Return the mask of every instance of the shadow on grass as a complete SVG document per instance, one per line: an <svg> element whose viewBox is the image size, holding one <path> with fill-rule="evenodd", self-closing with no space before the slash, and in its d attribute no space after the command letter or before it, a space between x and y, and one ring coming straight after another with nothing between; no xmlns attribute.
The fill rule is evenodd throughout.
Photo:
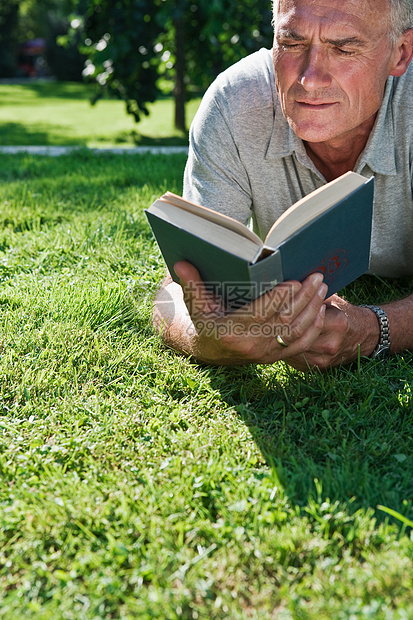
<svg viewBox="0 0 413 620"><path fill-rule="evenodd" d="M2 146L10 145L29 146L72 146L87 147L90 138L79 136L69 136L67 127L42 123L29 123L7 122L0 124L0 142ZM120 146L124 145L135 146L188 146L188 134L177 135L168 137L153 137L141 134L135 130L120 132L118 136L115 136L111 142ZM102 141L102 146L108 146L108 139L104 136L96 136L94 140L95 145Z"/></svg>
<svg viewBox="0 0 413 620"><path fill-rule="evenodd" d="M50 157L24 153L14 154L0 153L0 180L5 188L8 182L14 187L14 183L23 179L30 184L30 190L40 197L50 193L52 186L54 194L62 201L69 195L68 208L73 210L77 196L84 210L95 210L99 199L107 200L108 184L118 198L131 187L159 186L159 178L164 179L165 187L181 191L183 172L187 156L183 153L173 154L114 154L106 152L97 154L87 149L77 149L69 154L56 157Z"/></svg>
<svg viewBox="0 0 413 620"><path fill-rule="evenodd" d="M70 127L48 122L31 122L30 113L22 123L13 121L0 124L0 144L7 145L87 146L92 141L94 146L100 142L104 146L110 144L148 146L188 146L188 133L171 129L170 135L153 136L142 134L139 130L141 125L136 125L136 129L121 131L117 134L107 136L103 126L101 134L82 136L70 136ZM22 83L0 85L1 91L1 104L14 107L27 106L27 100L33 101L35 106L44 104L51 107L55 102L70 101L91 102L95 89L92 84L72 83L23 81ZM158 97L158 101L171 99L168 96ZM101 100L110 100L108 96L103 96ZM155 135L158 131L155 125L154 129ZM117 99L110 99L117 102Z"/></svg>
<svg viewBox="0 0 413 620"><path fill-rule="evenodd" d="M291 500L302 506L307 504L310 496L317 497L321 486L323 498L350 504L352 510L371 507L375 510L380 503L412 518L413 480L412 472L413 454L413 402L411 392L413 381L413 353L393 358L386 364L369 360L324 373L318 371L302 374L282 363L271 366L211 370L211 380L214 387L219 390L224 401L238 412L268 464L275 469L282 485ZM363 284L370 283L372 290L381 290L380 300L389 297L390 283L365 276ZM352 295L358 297L360 283L353 285ZM384 513L376 511L377 519L387 518ZM399 284L399 293L403 288L406 282Z"/></svg>
<svg viewBox="0 0 413 620"><path fill-rule="evenodd" d="M91 97L93 90L93 86L84 83L68 82L58 82L51 80L26 80L22 79L21 81L14 81L9 83L2 81L1 86L6 88L2 88L2 104L9 104L14 101L17 104L22 103L22 93L29 91L36 97L48 99L56 99L54 98L83 100Z"/></svg>
<svg viewBox="0 0 413 620"><path fill-rule="evenodd" d="M7 145L38 146L86 146L87 142L85 138L68 136L66 128L58 126L43 124L33 124L29 127L26 123L8 122L0 124L0 141L3 146Z"/></svg>
<svg viewBox="0 0 413 620"><path fill-rule="evenodd" d="M128 136L133 142L136 146L188 146L188 133L180 135L182 136L177 136L163 137L155 138L141 134L133 129Z"/></svg>

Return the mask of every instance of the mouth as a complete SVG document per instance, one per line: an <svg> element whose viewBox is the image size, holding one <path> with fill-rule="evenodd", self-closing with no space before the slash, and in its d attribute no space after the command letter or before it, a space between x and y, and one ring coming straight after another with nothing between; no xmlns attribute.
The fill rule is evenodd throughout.
<svg viewBox="0 0 413 620"><path fill-rule="evenodd" d="M296 102L300 107L304 109L316 111L321 110L319 111L325 110L335 105L336 105L337 102L308 101L296 101Z"/></svg>

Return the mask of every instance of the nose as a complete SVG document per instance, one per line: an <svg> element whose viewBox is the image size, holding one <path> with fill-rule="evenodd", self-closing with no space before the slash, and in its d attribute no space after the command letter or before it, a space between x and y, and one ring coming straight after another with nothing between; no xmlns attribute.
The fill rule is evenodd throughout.
<svg viewBox="0 0 413 620"><path fill-rule="evenodd" d="M327 54L322 50L311 47L307 52L303 61L303 67L298 79L301 86L308 92L327 87L331 84L332 79L329 70Z"/></svg>

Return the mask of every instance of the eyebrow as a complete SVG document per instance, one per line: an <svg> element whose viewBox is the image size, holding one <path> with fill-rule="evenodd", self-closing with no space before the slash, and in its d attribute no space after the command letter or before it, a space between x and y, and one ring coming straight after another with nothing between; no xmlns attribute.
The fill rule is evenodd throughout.
<svg viewBox="0 0 413 620"><path fill-rule="evenodd" d="M348 38L336 39L327 39L327 43L328 42L338 47L341 47L349 45L354 46L361 47L365 45L364 41L356 37L346 37Z"/></svg>
<svg viewBox="0 0 413 620"><path fill-rule="evenodd" d="M285 28L281 28L276 33L277 37L285 38L294 40L298 41L302 41L305 40L305 37L300 35L293 30Z"/></svg>
<svg viewBox="0 0 413 620"><path fill-rule="evenodd" d="M326 43L327 42L337 47L342 47L350 45L358 47L361 47L365 45L364 41L355 36L351 37L347 37L336 39L326 39ZM305 41L306 37L299 34L295 31L291 29L285 28L281 28L277 33L277 38L281 38L290 39L296 41Z"/></svg>

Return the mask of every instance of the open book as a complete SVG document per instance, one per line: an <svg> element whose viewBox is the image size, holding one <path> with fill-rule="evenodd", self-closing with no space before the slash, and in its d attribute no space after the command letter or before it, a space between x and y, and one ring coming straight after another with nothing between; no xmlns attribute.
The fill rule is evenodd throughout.
<svg viewBox="0 0 413 620"><path fill-rule="evenodd" d="M368 270L369 263L374 180L349 172L316 190L293 205L276 221L263 241L247 227L234 219L207 208L199 206L169 192L153 203L146 213L149 222L172 277L176 278L172 266L179 260L187 260L196 266L204 282L216 293L222 296L232 307L246 303L262 294L280 282L287 280L302 280L313 271L320 271L329 287L329 296Z"/></svg>

